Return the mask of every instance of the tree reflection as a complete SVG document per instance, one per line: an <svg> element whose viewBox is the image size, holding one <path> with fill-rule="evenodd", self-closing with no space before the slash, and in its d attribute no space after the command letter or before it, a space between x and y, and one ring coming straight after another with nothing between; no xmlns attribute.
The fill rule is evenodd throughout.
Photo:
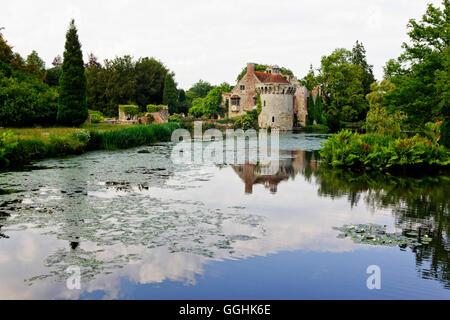
<svg viewBox="0 0 450 320"><path fill-rule="evenodd" d="M448 195L450 188L450 173L447 169L436 172L424 172L413 175L397 174L386 174L361 172L357 173L346 170L333 169L319 165L318 169L304 174L307 179L311 180L313 176L318 186L318 195L334 198L346 197L352 206L356 206L362 197L368 207L374 209L391 209L395 217L396 226L405 231L412 231L422 234L432 234L432 240L429 245L416 247L412 249L416 256L416 268L424 279L438 279L446 288L450 288L450 277L449 262L450 244L449 240L450 228L449 209L450 201Z"/></svg>

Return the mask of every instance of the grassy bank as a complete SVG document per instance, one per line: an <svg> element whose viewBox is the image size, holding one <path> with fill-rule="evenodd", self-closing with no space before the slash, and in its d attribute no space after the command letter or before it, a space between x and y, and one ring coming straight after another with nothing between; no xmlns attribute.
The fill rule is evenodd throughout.
<svg viewBox="0 0 450 320"><path fill-rule="evenodd" d="M323 162L333 167L343 167L363 169L374 169L383 170L399 168L442 167L450 165L450 151L443 146L439 146L436 142L419 135L409 138L395 138L391 136L376 134L358 134L347 130L343 130L329 138L320 152Z"/></svg>
<svg viewBox="0 0 450 320"><path fill-rule="evenodd" d="M15 166L19 166L34 160L71 155L78 155L90 150L105 150L122 149L140 146L162 141L170 141L171 136L173 131L180 126L175 123L166 123L168 124L148 125L132 125L128 126L108 125L87 125L80 129L72 128L12 129L9 131L3 130L0 134L0 167Z"/></svg>

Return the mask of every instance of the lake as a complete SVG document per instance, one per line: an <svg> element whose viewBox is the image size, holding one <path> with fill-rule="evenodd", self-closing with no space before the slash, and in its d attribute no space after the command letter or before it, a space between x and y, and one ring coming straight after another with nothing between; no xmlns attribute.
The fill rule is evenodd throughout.
<svg viewBox="0 0 450 320"><path fill-rule="evenodd" d="M0 173L0 299L450 299L449 241L450 227L449 207L450 172L414 173L414 176L359 173L330 169L320 165L318 150L327 136L316 134L282 134L280 141L279 159L266 163L218 164L172 163L170 156L175 144L165 143L120 151L91 152L80 156L40 161L20 170ZM81 278L80 290L67 285L73 270L79 270ZM378 272L379 287L369 289L368 281L374 267Z"/></svg>

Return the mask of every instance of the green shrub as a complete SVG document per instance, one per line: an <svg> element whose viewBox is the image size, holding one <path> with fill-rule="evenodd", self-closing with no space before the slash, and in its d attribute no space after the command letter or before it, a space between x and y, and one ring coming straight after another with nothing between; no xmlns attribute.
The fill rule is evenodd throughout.
<svg viewBox="0 0 450 320"><path fill-rule="evenodd" d="M94 123L99 123L103 121L104 119L104 118L101 112L97 111L93 111L90 115L91 122Z"/></svg>
<svg viewBox="0 0 450 320"><path fill-rule="evenodd" d="M17 142L12 138L13 134L10 130L5 132L4 131L0 137L0 167L3 166L7 166L9 165L9 161L7 157L5 157L11 153L13 148L17 145Z"/></svg>
<svg viewBox="0 0 450 320"><path fill-rule="evenodd" d="M164 107L167 107L163 105L156 105L150 104L148 105L147 106L147 112L148 112L152 113L161 111Z"/></svg>
<svg viewBox="0 0 450 320"><path fill-rule="evenodd" d="M180 114L174 114L170 116L169 117L169 121L172 122L179 122L183 120L183 116Z"/></svg>
<svg viewBox="0 0 450 320"><path fill-rule="evenodd" d="M50 87L35 77L18 72L14 72L10 77L3 77L1 70L0 72L0 126L11 127L16 127L31 126L37 124L41 125L52 124L56 123L56 117L58 105L58 93L56 89Z"/></svg>
<svg viewBox="0 0 450 320"><path fill-rule="evenodd" d="M63 156L83 153L86 145L75 137L70 136L65 136L51 135L49 140L48 147L48 152L47 157Z"/></svg>
<svg viewBox="0 0 450 320"><path fill-rule="evenodd" d="M138 115L139 113L139 107L136 105L119 105L119 109L124 112L125 116L126 115L130 114L131 116Z"/></svg>
<svg viewBox="0 0 450 320"><path fill-rule="evenodd" d="M15 166L23 164L28 162L32 160L38 160L47 157L48 153L48 144L44 141L40 139L34 138L29 139L19 139L16 144L12 149L10 153L7 157L11 166Z"/></svg>
<svg viewBox="0 0 450 320"><path fill-rule="evenodd" d="M258 110L254 109L256 110L248 111L247 114L236 117L235 118L233 126L235 129L239 129L239 128L244 130L253 129L259 129L258 122L258 117L259 115Z"/></svg>
<svg viewBox="0 0 450 320"><path fill-rule="evenodd" d="M82 129L78 129L69 134L69 137L79 141L85 145L88 145L89 143L90 137L90 133L88 130Z"/></svg>
<svg viewBox="0 0 450 320"><path fill-rule="evenodd" d="M445 120L441 126L440 130L441 130L442 137L439 143L450 149L450 119L446 120Z"/></svg>
<svg viewBox="0 0 450 320"><path fill-rule="evenodd" d="M444 147L438 146L427 138L417 135L411 138L397 138L376 134L370 134L362 135L345 130L343 130L328 139L320 153L322 157L323 162L334 167L348 167L372 169L386 169L392 167L403 167L429 165L445 166L450 164L449 153Z"/></svg>
<svg viewBox="0 0 450 320"><path fill-rule="evenodd" d="M441 137L441 130L442 122L438 121L434 123L432 122L427 122L424 127L424 133L426 137L430 139L433 143L437 144L439 141Z"/></svg>

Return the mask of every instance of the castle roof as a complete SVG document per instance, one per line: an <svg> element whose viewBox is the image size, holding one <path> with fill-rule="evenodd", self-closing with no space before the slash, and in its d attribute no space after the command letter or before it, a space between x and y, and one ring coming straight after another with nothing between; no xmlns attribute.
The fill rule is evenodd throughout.
<svg viewBox="0 0 450 320"><path fill-rule="evenodd" d="M256 71L255 74L256 76L261 82L266 83L290 83L280 74L276 74L261 72Z"/></svg>

